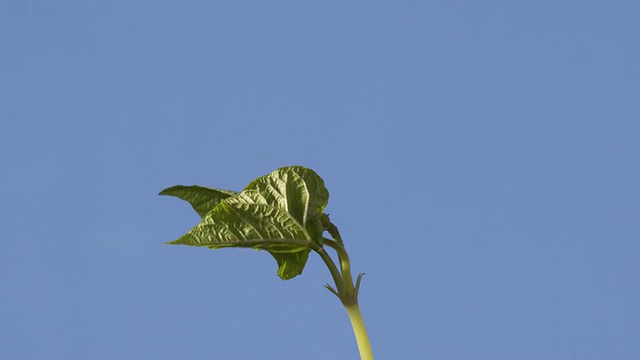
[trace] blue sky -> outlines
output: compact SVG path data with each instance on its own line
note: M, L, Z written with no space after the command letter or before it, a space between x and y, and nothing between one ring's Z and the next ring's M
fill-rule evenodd
M228 249L215 251L162 245L197 224L198 217L185 203L156 195L161 189L178 183L237 189L283 165L300 164L317 170L332 193L327 211L343 233L356 272L366 271L359 299L377 359L640 359L640 166L640 3L636 1L196 1L0 1L0 237L0 359L157 359L356 359L357 350L348 319L338 300L321 286L331 278L319 258L313 255L303 275L285 283L275 276L276 265L267 253Z

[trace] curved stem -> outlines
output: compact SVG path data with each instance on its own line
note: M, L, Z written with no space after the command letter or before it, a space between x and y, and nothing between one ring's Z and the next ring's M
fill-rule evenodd
M322 247L321 247L315 251L318 253L329 269L335 284L337 292L339 296L345 292L344 283L341 276L340 272L333 261L329 255Z
M342 278L345 284L346 291L349 297L352 298L355 303L357 303L357 298L355 298L355 293L353 281L351 271L350 264L350 260L347 252L342 244L336 241L329 239L323 239L323 243L329 246L334 249L337 253L339 258L341 268Z

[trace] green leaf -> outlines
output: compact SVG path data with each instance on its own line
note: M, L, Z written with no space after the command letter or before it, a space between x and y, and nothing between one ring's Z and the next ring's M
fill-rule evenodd
M292 215L296 220L306 228L316 242L321 243L322 239L323 227L321 219L329 198L329 194L321 177L313 170L300 166L281 167L270 174L258 178L253 181L244 189L242 193L253 190L258 194L253 200L257 203L266 203L276 206Z
M271 254L276 260L278 265L278 269L277 273L280 278L284 280L287 280L301 274L307 261L310 251L306 250L307 251L303 251L292 253L277 253L271 252Z
M267 250L276 260L278 264L278 276L284 280L290 279L302 273L307 260L310 249L313 245L307 232L298 222L285 212L266 204L229 203L224 201L207 214L199 224L177 240L169 243L196 246L206 246L212 249L228 247L242 247Z
M302 226L287 213L267 204L253 204L238 202L230 202L224 201L204 216L201 222L180 238L168 243L195 246L206 246L213 249L228 247L245 247L257 249L262 249L277 253L292 253L309 249L311 242L310 236Z
M231 194L227 193L217 194L214 200L200 201L202 197L194 197L193 193L199 196L211 194L200 189L213 190L199 187L195 189L189 188L190 193L184 193L184 186L169 194L178 196L192 203L197 212L199 208L190 200L197 199L196 204L206 203L208 207L217 200L217 205L204 213L202 221L179 239L169 243L196 246L206 246L213 249L228 247L241 247L267 250L278 262L278 275L285 280L292 278L302 273L311 249L321 246L323 228L321 217L327 204L329 195L322 179L312 170L299 166L281 168L252 182L240 193Z
M216 189L197 186L186 186L178 185L166 189L160 192L159 195L167 195L177 197L190 203L196 212L202 217L211 210L223 200L231 196L237 195L238 192L220 189Z

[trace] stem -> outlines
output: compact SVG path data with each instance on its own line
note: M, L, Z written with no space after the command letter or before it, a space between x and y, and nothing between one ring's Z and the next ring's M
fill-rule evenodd
M362 274L359 274L355 288L351 274L349 257L344 247L339 241L324 238L323 243L334 249L338 254L340 265L340 271L323 247L314 250L319 254L329 269L335 283L337 291L333 291L330 287L327 288L337 295L345 308L349 317L357 343L361 358L361 360L372 360L374 359L368 336L362 316L357 302L358 290Z
M342 278L345 284L346 291L350 299L351 297L356 304L358 299L355 296L354 286L350 266L350 260L347 252L342 244L336 241L329 239L323 239L323 243L331 247L337 252L340 263L341 268Z
M342 294L345 293L344 283L341 276L340 272L331 258L327 252L322 247L315 251L318 253L329 269L335 284L338 294Z
M361 358L361 360L372 360L374 359L368 336L361 313L358 304L353 304L351 305L345 305L346 310L352 325L352 326L356 339Z

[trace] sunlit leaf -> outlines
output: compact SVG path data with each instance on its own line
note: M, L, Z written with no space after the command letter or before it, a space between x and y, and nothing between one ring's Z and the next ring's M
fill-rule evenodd
M177 197L190 203L196 212L202 217L211 210L223 200L239 193L233 191L209 188L198 186L188 186L178 185L166 189L160 192L159 195L167 195Z
M266 204L231 203L224 201L204 216L201 222L180 238L168 243L196 246L206 246L210 248L237 247L244 247L267 250L271 252L290 253L308 249L311 243L310 236L302 226L286 212Z
M321 177L312 170L301 166L291 166L278 169L270 174L258 178L251 182L243 191L256 190L254 201L274 205L288 212L306 228L315 240L320 243L322 238L323 227L321 221L321 216L328 202L329 194Z
M202 217L202 221L179 239L169 243L196 246L206 246L213 249L228 247L252 248L266 250L275 258L278 264L278 275L283 279L290 279L302 273L311 249L321 245L323 228L321 218L329 195L322 179L312 170L299 166L292 166L278 169L272 173L258 178L252 182L240 193L197 187L172 187L160 194L173 195L190 202Z

